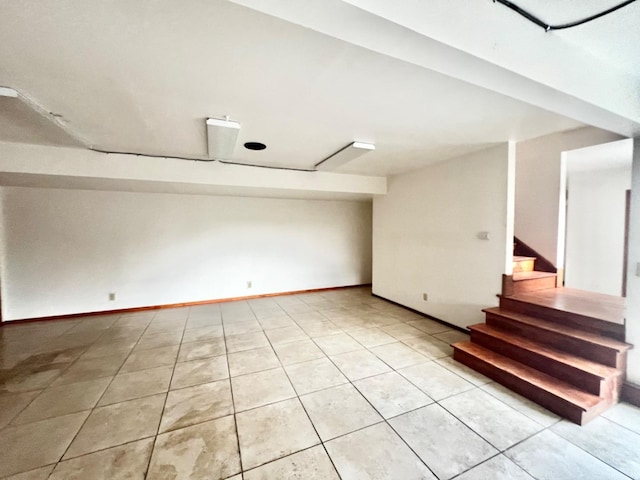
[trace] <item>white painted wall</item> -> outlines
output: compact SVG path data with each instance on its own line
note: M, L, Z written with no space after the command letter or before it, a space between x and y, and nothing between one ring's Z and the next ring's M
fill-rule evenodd
M568 194L566 234L565 268L564 277L566 287L619 296L622 292L622 283L624 255L625 216L626 192L631 186L631 161L627 167L603 168L568 173Z
M513 181L514 156L509 154L509 144L503 144L496 147L436 164L415 172L390 178L387 196L374 198L373 215L373 293L461 327L483 321L482 308L498 305L496 294L500 293L501 277L511 260L511 241L506 241L511 233L512 218L508 207L513 201L513 191L508 181ZM476 235L482 231L490 231L490 240L479 240ZM425 292L429 295L427 303L422 299Z
M637 273L637 267L640 262L640 138L635 138L633 147L632 187L630 217L628 269L626 309L626 341L636 346L628 352L627 374L628 381L640 386L640 277Z
M610 142L620 139L618 135L591 127L586 127L575 130L549 135L518 143L516 149L515 235L557 266L559 258L558 243L558 229L561 199L564 194L561 176L561 155L563 151Z
M224 298L258 294L369 283L371 275L371 202L276 199L5 187L1 191L4 226L2 269L2 295L4 320ZM116 292L116 301L108 301L109 292ZM249 279L254 283L250 290L246 284Z

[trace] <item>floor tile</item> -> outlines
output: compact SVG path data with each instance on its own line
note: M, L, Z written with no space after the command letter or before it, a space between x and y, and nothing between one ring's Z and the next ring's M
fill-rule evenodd
M169 388L173 367L169 366L165 366L146 370L127 373L120 373L115 377L100 400L98 405L102 406L166 392Z
M441 480L448 479L476 465L499 452L453 416L437 404L433 404L388 420L394 430L401 436L435 474Z
M271 347L265 347L256 349L243 351L234 353L228 355L229 368L232 377L238 376L279 367L280 363L276 355Z
M238 412L287 399L296 396L294 389L289 381L285 372L281 367L276 369L268 370L232 378L231 380L235 409Z
M295 323L289 316L280 314L282 315L267 318L259 319L259 322L264 330L268 330L281 328L295 326Z
M287 366L284 367L296 391L300 395L347 383L349 381L332 362L327 358L320 359Z
M340 333L342 334L332 335L314 338L314 342L328 355L334 355L363 349L363 346L356 341L346 333Z
M0 393L0 429L11 422L29 403L41 393L41 390L35 390L37 391L10 393Z
M263 331L245 334L229 336L226 337L226 344L227 352L230 353L270 346L269 342Z
M491 379L478 372L455 360L451 357L445 357L437 360L435 362L451 371L471 383L478 386L493 382Z
M381 327L381 330L399 340L405 340L403 339L418 337L424 335L424 332L410 325L402 323L395 324Z
M436 359L453 355L453 350L450 345L429 335L425 335L423 336L415 337L404 339L402 342L409 346L426 357L432 359Z
M480 389L475 389L452 396L440 402L442 406L499 450L504 450L540 431L543 427L519 412Z
M22 425L7 427L0 432L0 477L6 476L30 470L57 462L64 453L90 412L86 411Z
M224 327L224 332L226 336L230 336L262 331L262 327L255 318L254 320L228 323L223 321Z
M382 417L378 414L358 391L350 384L345 384L305 395L300 398L321 439L325 441L373 424L382 421Z
M146 471L153 446L153 439L149 438L104 450L62 462L57 465L49 480L82 480L91 479L95 480L102 479L116 480L143 479Z
M325 357L325 354L316 345L312 340L304 340L282 344L275 344L274 347L276 353L282 364L286 365L308 361Z
M225 478L240 472L240 460L234 420L232 415L162 434L158 436L149 467L148 480L181 479L205 480Z
M244 471L244 480L269 480L276 479L299 480L340 480L330 459L322 446L316 446L266 464L249 471Z
M190 338L191 341L203 340L207 338L217 338L225 335L222 325L222 318L202 317L195 317L187 319L187 322L183 338ZM186 337L188 333L190 337Z
M423 391L432 398L437 401L476 387L470 383L443 367L433 362L425 363L405 368L397 371L403 376Z
M100 342L93 345L88 349L85 352L82 356L83 359L92 358L96 358L108 356L121 356L124 361L136 344L136 340L128 340L124 341L120 340L115 341L111 340L106 342Z
M345 353L331 357L331 359L337 366L350 380L354 381L363 378L391 371L391 369L374 355L366 350Z
M289 326L293 323L277 324L278 320L288 319L291 320L288 316L284 310L279 307L274 307L276 308L255 310L254 313L260 324L262 325L263 329L278 328ZM272 319L277 319L275 325L268 323L266 324L262 322L265 320L270 320Z
M265 463L321 443L300 402L296 397L285 401L239 413L236 417L243 468L250 469Z
M541 406L527 399L499 384L495 383L491 383L480 386L480 388L495 397L499 400L508 405L540 424L546 427L554 424L560 421L560 417Z
M199 342L182 343L178 357L178 362L181 362L225 354L225 340L222 338L218 338L214 339L211 339Z
M199 384L211 382L229 377L227 361L226 356L218 356L193 361L180 363L176 364L171 384L171 389L176 389Z
M265 333L273 345L293 342L295 341L307 339L308 337L300 327L296 326L290 326L277 329L269 330L265 331Z
M396 372L390 372L354 382L355 387L360 391L380 414L387 419L427 405L434 402L428 396Z
M137 342L145 331L145 326L135 327L126 326L124 327L116 327L114 326L108 330L101 336L100 341L106 341L110 340L115 341L124 341L128 340Z
M22 367L19 365L11 369L6 369L0 372L0 394L31 391L46 388L64 372L70 364L68 363L61 363L59 364L50 364L38 366L30 366Z
M169 392L162 417L160 428L161 433L229 415L234 413L229 379L190 387Z
M431 334L444 332L450 330L451 328L444 324L428 319L419 319L406 322L409 325L427 334Z
M304 331L309 337L314 338L323 336L334 335L338 334L343 333L343 330L333 323L325 319L324 321L316 321L318 322L299 324Z
M498 455L471 469L456 478L456 480L535 480L531 476L506 457L503 455Z
M368 348L387 344L397 342L397 339L389 335L378 328L369 328L365 329L359 329L348 333L353 338L360 344Z
M621 402L603 413L602 416L619 424L635 432L640 434L640 408L629 404ZM1 414L1 408L0 410L0 416Z
M468 333L464 333L456 330L451 330L451 331L433 334L434 337L450 345L457 342L467 342L470 340L470 336Z
M110 356L91 359L80 359L72 365L58 378L53 382L52 386L62 385L105 377L109 377L115 375L125 360L119 356Z
M316 311L308 311L310 312L296 313L292 314L291 317L293 319L299 324L312 324L318 322L327 321L327 319L321 314Z
M94 409L65 454L64 459L68 459L117 445L155 435L159 424L165 399L164 393L154 396L128 401Z
M13 420L13 424L23 424L68 414L92 409L96 404L108 385L111 381L112 377L104 378L55 387L51 387L45 390L24 410Z
M549 431L545 430L506 451L505 455L538 480L565 480L588 479L629 480L626 476L569 442Z
M47 480L50 474L54 467L54 465L48 465L50 466L43 467L14 475L8 477L4 477L4 480Z
M190 330L188 326L187 329L184 333L182 341L183 343L203 341L223 337L223 329L222 325L213 325L205 327L191 329Z
M133 352L125 362L120 371L122 373L147 369L157 367L174 365L176 361L179 348L178 344L173 346L163 347Z
M182 331L177 332L150 334L146 333L142 336L135 347L134 351L139 351L154 348L176 345L180 344L182 336Z
M368 349L388 365L394 369L398 369L426 362L428 359L416 351L402 343L398 342L375 347Z
M579 426L565 420L551 427L552 431L597 458L632 478L640 478L640 435L605 418L600 417L593 420L584 426Z
M335 439L326 443L326 448L343 480L360 479L368 479L383 480L388 479L417 480L435 480L436 478L429 470L386 423L380 423Z

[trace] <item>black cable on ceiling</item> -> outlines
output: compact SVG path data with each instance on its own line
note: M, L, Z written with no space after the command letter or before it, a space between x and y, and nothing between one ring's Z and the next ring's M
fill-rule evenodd
M586 18L565 24L551 25L546 23L534 15L523 9L514 3L508 0L493 0L494 3L499 3L511 9L533 23L545 29L545 31L558 30L574 27L584 24L609 14L626 6L637 1L635 0L627 0L606 10Z
M217 161L223 164L250 167L291 171L314 172L316 170L288 167L263 165L242 163L223 160L208 159L189 157L182 157L166 155L148 154L132 152L112 151L104 150L92 147L88 147L89 150L100 153L109 154L130 155L157 158L164 158L182 160L202 162L212 162Z

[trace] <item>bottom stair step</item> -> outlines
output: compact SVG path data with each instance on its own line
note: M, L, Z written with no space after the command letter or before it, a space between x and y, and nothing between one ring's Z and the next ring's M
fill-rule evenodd
M469 342L461 342L453 344L454 352L454 359L476 370L503 385L565 418L575 423L583 425L610 406L612 402L598 396L587 393L565 382L476 344Z

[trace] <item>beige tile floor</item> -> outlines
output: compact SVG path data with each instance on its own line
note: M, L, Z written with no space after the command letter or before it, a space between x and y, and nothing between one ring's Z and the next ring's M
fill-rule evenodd
M13 480L120 479L405 479L640 479L640 409L622 403L581 429L453 361L449 343L465 338L464 334L371 295L367 288L348 289L182 308L4 326L0 331L0 478Z

